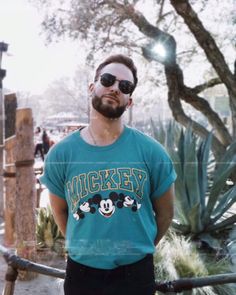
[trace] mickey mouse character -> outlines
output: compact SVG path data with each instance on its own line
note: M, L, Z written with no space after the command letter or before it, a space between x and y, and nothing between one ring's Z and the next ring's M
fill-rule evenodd
M107 218L111 217L114 214L115 210L115 206L112 200L110 199L103 199L105 200L101 200L101 202L100 202L98 211L99 211L101 215Z
M96 210L95 208L90 206L91 202L89 198L88 202L83 202L79 207L76 213L73 214L73 216L76 220L83 219L85 217L84 213L88 213L89 212L93 214L93 212L94 214Z
M102 199L101 195L98 194L93 197L93 203L97 204L98 206L98 210L101 215L106 218L108 218L112 216L114 214L115 210L115 202L118 198L118 194L114 192L112 192L109 194L109 198L105 199Z
M126 207L127 208L131 208L134 212L138 210L139 208L140 210L141 204L139 204L136 200L131 198L130 196L126 196L122 193L120 193L119 196L119 201L117 203L117 207L120 208Z
M125 196L125 198L123 199L125 199L123 204L124 204L125 207L131 207L134 212L138 210L139 208L140 210L141 205L142 204L140 204L134 199L133 199L129 196Z

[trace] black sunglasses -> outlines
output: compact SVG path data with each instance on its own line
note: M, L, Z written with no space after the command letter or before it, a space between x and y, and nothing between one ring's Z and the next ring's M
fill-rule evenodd
M100 83L105 87L109 87L113 85L116 81L120 81L119 82L118 86L120 91L124 94L130 94L133 92L134 88L134 84L131 82L127 80L119 80L114 76L113 75L108 73L105 73L100 76Z

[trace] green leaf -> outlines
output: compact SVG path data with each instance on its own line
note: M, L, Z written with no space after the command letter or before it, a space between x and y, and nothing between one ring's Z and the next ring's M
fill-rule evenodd
M196 139L192 134L192 133L191 129L187 129L184 140L185 144L184 150L184 178L186 186L187 194L190 207L195 207L195 205L199 203L200 199L200 196L198 182L198 164L196 150Z
M150 124L151 122L151 127L152 133L154 138L163 145L165 144L165 138L166 136L162 121L159 120L158 123L154 123L154 122L151 118Z
M218 174L218 170L215 171L215 176L212 188L211 188L208 202L206 210L206 215L205 215L207 223L208 222L209 222L212 212L218 200L220 194L224 188L226 184L226 180L228 179L229 175L231 175L232 171L234 171L235 167L235 163L234 162L230 162L226 167L225 165L225 169L222 173Z
M224 213L228 211L236 201L236 186L233 186L233 187L223 194L219 203L215 209L214 210L212 214L214 217L211 222L211 223L215 223L217 221L222 217Z
M221 246L219 242L216 238L213 238L210 234L204 233L203 233L198 236L202 241L203 241L208 244L211 248L216 250L221 249Z
M202 231L203 230L203 226L201 220L201 205L200 203L196 203L189 211L188 214L190 222L191 228L191 233L198 233Z
M223 173L224 170L227 169L228 165L233 161L235 162L236 158L235 159L236 151L236 141L234 141L227 149L224 155L220 160L220 164L218 164L218 169L217 169L219 174Z
M175 204L176 205L179 216L181 216L181 221L185 223L187 223L189 222L187 212L188 212L190 208L188 198L186 193L185 184L183 181L184 178L183 177L182 165L181 165L178 153L176 151L171 154L172 155L172 159L174 163L175 170L177 174L177 178L175 184L176 195Z
M231 227L236 221L236 215L234 215L222 221L208 227L206 229L207 232L213 232L222 230L230 226Z
M204 139L200 144L200 146L197 153L198 163L199 163L198 170L198 176L199 192L201 205L202 211L202 215L204 214L205 210L205 198L207 193L208 183L208 175L207 175L209 159L210 151L212 140L212 133L210 133L210 134L205 141Z
M190 227L189 225L181 224L176 221L173 220L172 223L172 227L176 230L182 233L183 234L188 234L190 231Z

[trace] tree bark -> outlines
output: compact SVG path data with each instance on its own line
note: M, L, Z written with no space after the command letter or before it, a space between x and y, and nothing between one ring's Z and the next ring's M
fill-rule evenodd
M4 211L4 199L3 195L4 187L3 169L4 163L4 152L3 154L4 146L4 110L3 95L3 91L1 85L0 86L0 217L3 217ZM2 83L1 76L0 78L0 83ZM1 55L1 51L0 53Z
M4 243L7 247L11 247L15 246L15 213L16 207L15 209L16 195L16 178L14 177L5 177L5 183L4 212L5 228ZM5 171L8 173L15 173L15 156L16 138L17 137L13 136L5 140L6 162L6 167Z
M15 94L7 94L9 95L5 95L5 101L4 99L5 107L5 136L6 140L7 138L12 136L15 135L15 131L16 113L17 103L17 99Z
M17 254L21 257L34 261L36 257L36 219L35 215L36 199L36 189L35 185L36 183L33 166L34 162L33 124L32 110L28 108L23 109L18 109L16 115L16 138L17 142L16 147L16 189L16 226ZM21 276L22 279L28 279L32 277L32 274L26 273Z
M166 66L165 68L165 72L167 80L168 90L168 102L172 111L174 118L181 124L186 127L191 126L195 132L195 133L199 135L200 137L205 138L209 135L209 131L201 125L196 122L190 118L185 114L180 101L180 89L182 84L181 79L181 74L177 73L180 69ZM224 146L223 146L217 138L213 135L212 139L213 145L213 151L216 158L218 159L221 157L225 150Z
M208 101L194 93L191 88L184 86L180 91L180 95L181 99L190 104L197 110L199 111L207 118L209 123L210 123L214 130L215 135L219 141L225 148L232 143L232 138L225 125L217 113L213 110L208 102Z
M205 53L209 61L212 65L219 76L221 80L225 85L227 89L229 96L230 106L232 114L233 139L236 140L236 81L234 73L231 72L225 60L223 55L219 49L215 41L212 37L210 33L205 29L202 23L199 19L197 15L187 0L171 0L172 5L176 11L184 20L186 24Z

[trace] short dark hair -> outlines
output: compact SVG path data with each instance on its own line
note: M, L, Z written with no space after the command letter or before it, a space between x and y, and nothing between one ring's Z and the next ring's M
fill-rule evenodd
M128 67L131 71L133 75L134 81L134 88L132 92L134 91L138 82L137 73L137 69L132 59L126 56L121 54L116 54L118 55L112 55L110 56L101 63L97 68L95 74L94 81L97 81L101 71L106 65L113 63L119 63L124 65Z

